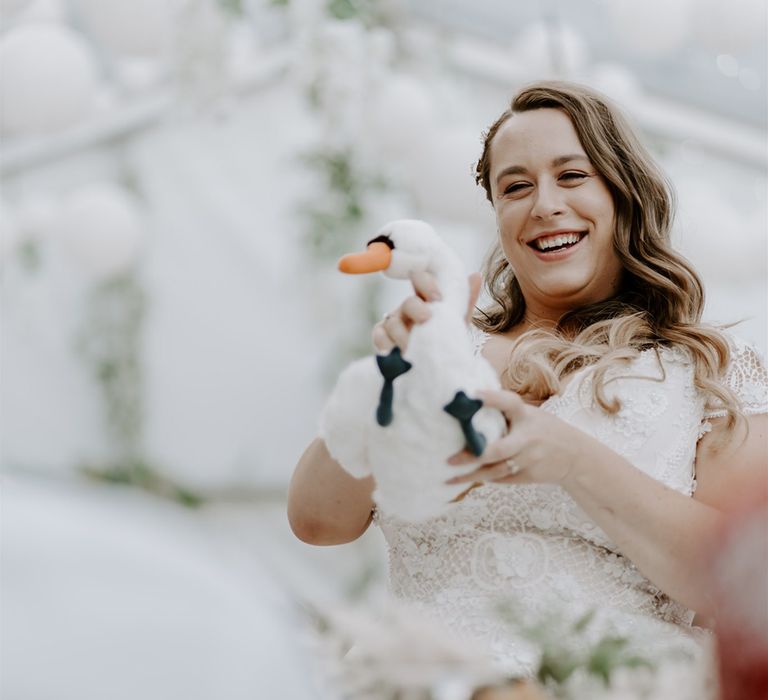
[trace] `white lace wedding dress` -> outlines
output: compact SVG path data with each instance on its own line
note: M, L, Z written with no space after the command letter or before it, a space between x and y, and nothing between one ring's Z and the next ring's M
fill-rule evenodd
M419 524L406 523L379 511L374 516L388 543L390 592L437 618L456 632L485 643L510 673L523 675L532 672L537 653L498 612L498 600L510 600L530 623L553 611L566 610L575 617L589 609L598 609L601 621L594 634L619 633L650 644L658 654L667 642L671 649L690 637L682 631L689 629L694 613L672 600L645 578L560 487L553 485L498 485L477 487L442 516ZM693 366L685 351L665 348L642 352L632 364L608 375L616 378L606 385L607 393L619 397L622 409L610 416L593 404L590 367L576 372L561 394L551 397L541 407L603 442L643 471L689 497L695 490L694 456L698 439L709 429L708 419L724 412L705 410L705 397L693 384ZM732 338L732 361L725 381L741 399L745 414L768 413L768 372L753 348ZM478 351L486 337L478 334Z

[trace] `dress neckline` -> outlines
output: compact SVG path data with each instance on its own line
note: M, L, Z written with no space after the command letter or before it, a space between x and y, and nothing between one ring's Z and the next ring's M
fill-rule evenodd
M529 404L543 407L557 403L566 398L572 386L580 384L584 378L579 376L594 370L594 364L588 364L574 371L570 374L562 387L560 392L552 395L539 404ZM635 362L647 354L651 352L657 353L680 359L681 353L679 348L666 346L662 345L658 345L640 350L632 362ZM488 361L482 354L482 352L488 340L494 336L486 331L473 326L476 333L475 344L476 353L482 356Z

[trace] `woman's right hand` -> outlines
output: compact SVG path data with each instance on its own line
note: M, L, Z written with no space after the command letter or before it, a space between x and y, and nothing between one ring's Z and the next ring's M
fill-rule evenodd
M395 346L399 347L402 352L406 350L411 330L415 324L423 323L431 317L429 302L441 300L441 294L434 276L426 271L412 274L411 279L415 294L405 299L401 305L392 312L386 314L382 320L374 326L372 333L373 345L382 353L388 352ZM470 292L466 320L469 321L479 295L481 283L481 277L479 273L472 273L469 277Z

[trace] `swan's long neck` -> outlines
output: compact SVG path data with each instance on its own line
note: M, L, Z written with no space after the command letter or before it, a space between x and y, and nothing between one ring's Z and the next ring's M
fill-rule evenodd
M441 292L443 302L462 316L465 314L468 303L469 286L465 267L455 252L449 248L444 248L435 254L430 263L428 270L435 275L437 284Z

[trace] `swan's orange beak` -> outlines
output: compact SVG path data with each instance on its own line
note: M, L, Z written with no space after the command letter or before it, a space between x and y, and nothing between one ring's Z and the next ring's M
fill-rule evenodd
M369 244L365 252L350 254L343 257L339 260L338 269L342 272L350 274L361 274L385 270L389 267L391 261L392 253L391 249L385 242L377 241Z

